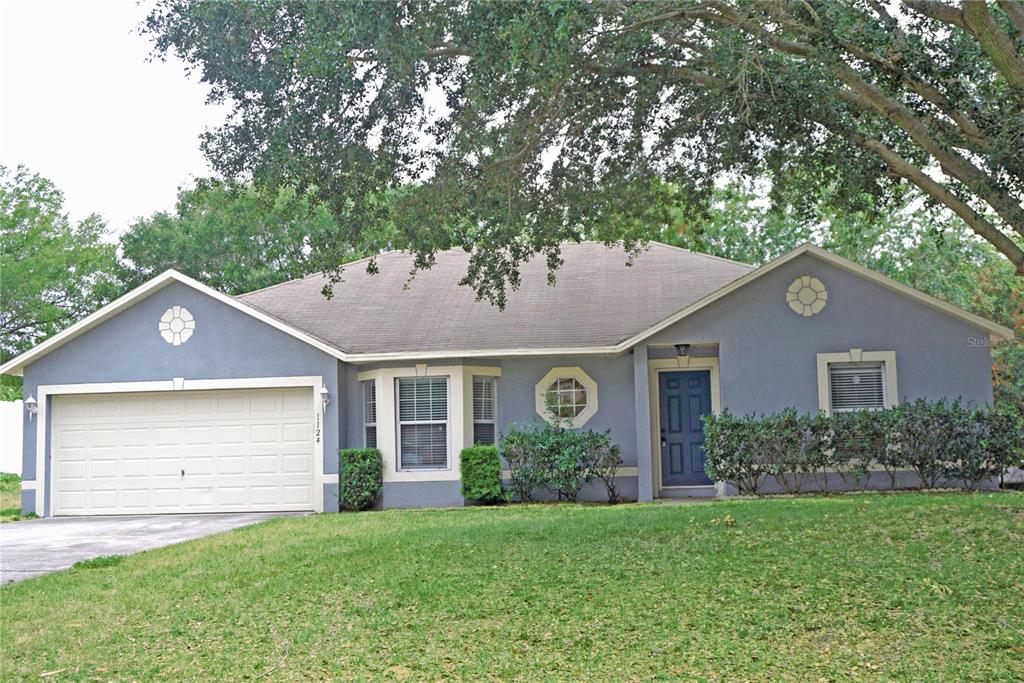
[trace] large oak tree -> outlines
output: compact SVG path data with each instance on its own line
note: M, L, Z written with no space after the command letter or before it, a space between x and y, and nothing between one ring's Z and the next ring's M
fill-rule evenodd
M1024 57L1024 9L1013 0L952 2L863 0L688 0L629 2L320 2L208 2L161 0L146 22L159 54L177 53L213 86L213 99L233 103L233 116L203 144L219 171L264 183L313 188L337 211L341 228L313 246L317 266L332 272L348 249L402 246L417 250L425 267L434 249L460 245L474 252L466 282L500 305L522 259L540 251L556 266L558 241L586 237L635 243L666 220L665 178L696 211L722 178L770 177L774 196L795 198L829 182L840 205L903 200L908 189L954 214L1024 274ZM376 201L385 191L410 184L395 203ZM374 226L395 225L384 244Z

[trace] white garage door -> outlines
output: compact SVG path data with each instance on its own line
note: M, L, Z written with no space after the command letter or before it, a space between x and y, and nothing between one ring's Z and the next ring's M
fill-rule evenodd
M308 510L314 509L314 396L310 388L54 396L51 428L55 515L72 515Z

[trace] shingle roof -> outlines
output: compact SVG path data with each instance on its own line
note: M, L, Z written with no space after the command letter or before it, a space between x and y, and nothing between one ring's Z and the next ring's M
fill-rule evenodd
M349 353L380 353L597 347L613 345L643 331L754 269L750 266L653 242L627 266L628 253L620 247L609 248L597 242L562 245L563 264L556 273L556 285L548 285L546 260L539 256L522 265L520 289L510 292L504 312L476 298L472 289L457 284L467 271L469 255L460 249L438 252L435 265L409 279L414 257L406 252L390 252L377 256L378 274L368 274L360 261L345 267L343 281L334 285L334 297L328 300L320 293L327 280L318 274L242 295L236 298Z

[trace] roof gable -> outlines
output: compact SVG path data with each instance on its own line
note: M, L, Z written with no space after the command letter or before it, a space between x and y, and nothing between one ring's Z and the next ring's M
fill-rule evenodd
M25 366L52 352L175 282L180 283L280 330L333 356L341 358L344 354L341 350L307 333L218 291L192 278L174 270L168 270L102 307L93 313L0 366L0 374L22 375Z
M992 338L1012 339L1015 333L1010 329L931 296L808 242L801 246L726 285L719 290L684 308L624 342L624 348L631 347L679 321L707 307L789 262L805 254L819 259L831 265L842 269L947 315L964 321L988 332Z

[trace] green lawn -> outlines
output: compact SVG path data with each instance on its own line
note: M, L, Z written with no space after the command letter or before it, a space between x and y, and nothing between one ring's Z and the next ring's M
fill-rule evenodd
M29 580L0 589L3 679L71 679L136 680L244 679L571 680L1024 680L1024 493L988 494L914 494L730 501L691 505L539 506L443 511L396 511L280 519L194 542Z
M21 480L18 475L7 473L0 473L0 523L4 522L15 521L22 518L21 511L20 490L21 492Z

